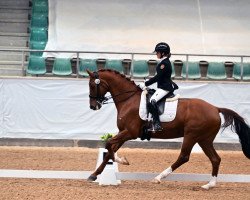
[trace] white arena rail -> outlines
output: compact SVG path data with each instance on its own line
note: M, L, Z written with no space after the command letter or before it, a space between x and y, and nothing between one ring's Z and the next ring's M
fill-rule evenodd
M90 171L56 171L50 170L52 171L38 170L12 170L2 169L0 172L0 178L23 178L46 179L78 179L83 180L87 179L92 172ZM193 181L198 182L209 181L211 176L210 174L191 174L177 173L173 173L166 177L161 180L176 181ZM139 172L117 172L116 176L118 180L144 180L142 181L152 180L159 173ZM217 181L220 182L229 182L246 183L250 183L250 175L242 174L219 174Z

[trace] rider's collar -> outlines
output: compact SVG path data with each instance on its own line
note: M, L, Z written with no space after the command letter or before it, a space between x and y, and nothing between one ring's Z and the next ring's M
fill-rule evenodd
M159 60L161 62L168 57L165 56L163 57Z

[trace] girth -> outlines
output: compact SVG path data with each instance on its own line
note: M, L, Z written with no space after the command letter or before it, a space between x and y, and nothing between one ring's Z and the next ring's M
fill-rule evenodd
M172 98L176 95L172 92L169 92L168 94L164 96L161 100L157 102L158 112L159 115L163 114L165 107L165 102L167 98ZM148 89L147 92L148 90L146 97L147 106L150 102L150 99L156 90L154 89Z

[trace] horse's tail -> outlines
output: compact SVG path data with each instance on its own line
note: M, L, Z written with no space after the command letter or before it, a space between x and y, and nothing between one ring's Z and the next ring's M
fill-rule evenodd
M218 108L218 111L223 114L225 121L222 125L223 128L225 128L231 125L231 129L235 131L239 137L240 142L242 147L242 150L245 156L250 159L250 128L246 123L245 121L240 115L233 111L229 109L225 108Z

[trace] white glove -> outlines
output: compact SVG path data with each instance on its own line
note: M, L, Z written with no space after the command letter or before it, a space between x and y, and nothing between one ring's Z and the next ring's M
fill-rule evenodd
M147 89L146 88L145 84L146 83L142 82L138 84L138 88L139 87L143 90Z

